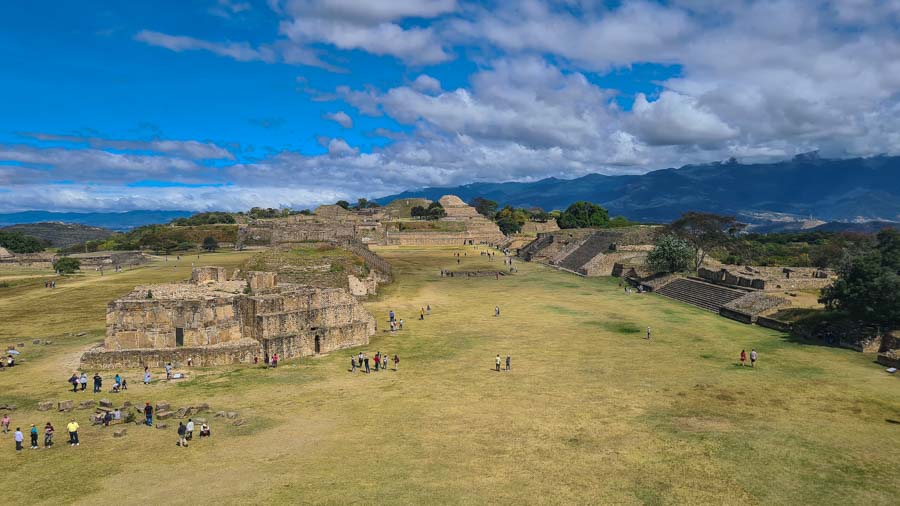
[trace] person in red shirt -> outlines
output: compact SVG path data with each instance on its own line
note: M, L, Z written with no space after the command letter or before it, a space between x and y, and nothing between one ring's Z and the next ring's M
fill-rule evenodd
M744 367L747 358L745 350L742 350L740 354L740 358L741 366Z

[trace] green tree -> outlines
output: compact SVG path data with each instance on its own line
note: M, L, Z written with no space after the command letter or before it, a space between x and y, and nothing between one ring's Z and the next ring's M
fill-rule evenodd
M19 232L0 231L0 246L5 248L14 253L31 253L43 251L45 248L45 243L39 239Z
M345 200L339 200L334 204L345 209L349 210L350 206L349 202Z
M53 268L57 271L62 274L72 274L80 270L80 262L78 259L70 257L60 257L53 262Z
M838 279L830 286L823 289L820 301L831 311L842 311L854 318L869 322L890 326L900 324L900 232L893 230L885 230L877 234L877 243L847 254L838 270Z
M723 216L710 213L688 212L666 227L665 233L676 235L690 244L693 249L695 258L695 270L701 266L707 254L714 249L723 247L733 241L736 237L746 226L732 216Z
M606 226L609 222L609 216L607 210L598 205L585 201L579 201L572 204L564 211L559 215L558 222L559 227L564 229L575 228L600 227Z
M422 218L426 216L427 212L425 208L421 206L415 206L410 209L410 214L412 218Z
M688 270L692 268L694 260L694 251L690 244L678 237L670 234L665 234L658 237L652 250L648 253L646 261L649 266L656 272L679 272Z
M428 207L426 211L426 219L431 220L437 220L446 216L446 212L442 205L436 201L431 203Z
M202 245L203 249L210 252L216 251L219 247L218 241L212 236L208 236L203 240Z
M498 202L481 197L475 197L469 204L480 214L490 219L494 216L498 207Z
M517 233L521 231L522 227L528 219L528 213L522 209L517 209L508 205L496 213L496 222L501 231L506 235Z

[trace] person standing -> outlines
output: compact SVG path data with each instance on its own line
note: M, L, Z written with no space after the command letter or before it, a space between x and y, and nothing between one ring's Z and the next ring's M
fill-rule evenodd
M745 350L742 349L741 353L740 354L740 363L743 368L744 366L747 358Z
M151 375L149 371L149 367L145 367L144 376L144 380L143 380L145 385L149 385L151 382Z
M102 377L98 374L100 373L95 373L94 377L93 378L93 393L97 393L101 392L102 381Z
M186 426L186 440L190 441L192 440L192 436L194 429L194 422L190 419L189 419Z
M393 310L390 310L389 313L389 321L392 322L395 320L395 314Z
M500 310L499 306L495 306L495 317L499 317L500 315Z
M166 379L168 380L172 379L172 367L171 363L167 363L165 366L166 375Z
M364 356L365 370L367 374L370 373L370 368L369 359L366 353Z
M0 421L0 427L2 427L2 433L5 434L9 432L10 420L9 415L5 413L3 417Z
M376 372L379 371L380 357L380 352L376 352L376 354L374 357L374 369Z
M14 433L15 447L17 452L20 452L22 449L22 444L24 440L24 436L21 431L19 427L17 427Z
M751 367L755 367L755 362L756 362L758 358L758 354L756 350L752 348L750 355Z
M188 445L186 439L186 434L187 430L185 425L180 421L178 427L177 432L179 439L176 446L187 447Z
M30 435L31 449L38 449L38 430L35 424L31 424L30 431Z
M511 359L510 355L506 355L505 369L507 372L511 370Z
M646 339L649 340L651 340L651 328L649 325L647 328L647 335Z
M272 359L272 367L275 368L277 367L278 360L279 358L277 353L274 353Z
M77 393L77 392L79 381L77 374L78 373L73 373L73 374L69 379L69 383L72 384L73 389L73 393Z
M153 423L153 408L148 401L145 405L144 409L145 421L146 425L152 427Z
M500 372L501 362L501 358L499 354L497 354L495 361L495 367L497 372Z
M426 315L430 315L431 313L431 309L430 305L427 305L426 308Z
M189 357L187 360L187 364L189 368L192 367L192 357Z
M44 448L48 448L54 444L52 440L55 430L51 423L48 421L44 429Z
M357 368L356 356L351 355L351 373L355 373Z
M404 323L402 318L400 319L399 320L399 330L403 331L403 323Z
M78 434L79 425L73 417L67 425L67 429L69 434L69 438L70 446L79 446L80 444Z
M395 354L393 358L394 366L394 371L398 371L399 363L400 360L397 354Z
M80 383L81 389L82 392L86 390L87 380L87 378L86 373L82 372L80 379Z

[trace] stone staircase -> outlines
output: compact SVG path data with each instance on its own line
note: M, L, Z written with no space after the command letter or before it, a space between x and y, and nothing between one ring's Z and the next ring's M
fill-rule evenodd
M607 252L609 250L610 242L609 238L603 234L594 233L576 249L558 263L559 266L572 271L576 271L595 257L599 253Z
M748 292L718 286L691 279L679 278L655 290L655 292L667 297L699 307L703 309L718 313L723 306L739 298Z
M523 258L527 261L531 261L534 256L547 246L554 242L554 237L550 234L541 234L533 241L527 245L520 251L519 256Z

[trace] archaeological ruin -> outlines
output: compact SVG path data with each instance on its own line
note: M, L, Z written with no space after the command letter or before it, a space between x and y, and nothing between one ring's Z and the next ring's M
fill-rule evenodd
M279 283L277 274L272 272L248 272L245 279L228 279L225 269L220 267L202 267L193 269L191 281L136 287L132 292L108 305L106 319L106 337L103 345L82 355L82 364L88 368L160 367L167 363L184 364L189 357L196 366L207 366L251 362L276 353L283 359L321 354L348 347L367 344L375 329L375 320L352 295L345 290Z

